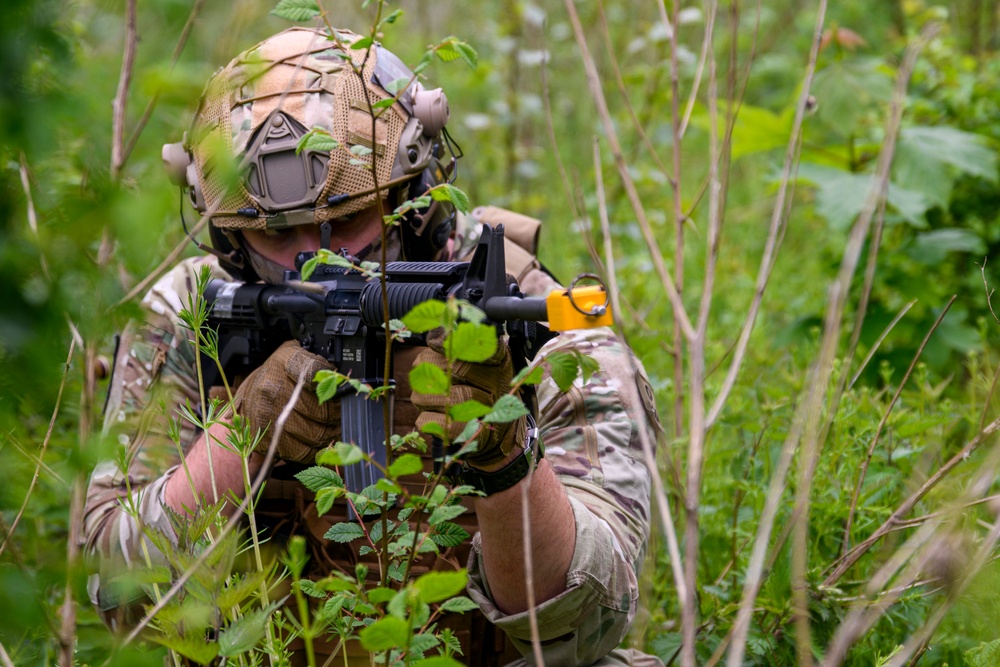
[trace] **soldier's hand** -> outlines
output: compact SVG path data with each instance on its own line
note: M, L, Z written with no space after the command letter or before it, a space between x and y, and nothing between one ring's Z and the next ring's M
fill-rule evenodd
M271 442L274 424L289 401L301 373L305 374L305 384L285 423L277 447L277 454L280 458L301 463L314 464L316 452L340 436L340 413L338 401L331 401L321 404L316 394L313 379L317 371L333 368L325 359L306 350L295 340L283 344L258 368L247 377L237 390L234 403L237 414L246 419L253 434L260 430L265 433L255 449L262 453L266 452Z
M477 363L455 361L451 369L452 383L449 396L425 394L413 390L411 401L421 412L417 420L418 429L428 422L436 422L444 429L446 422L445 414L448 406L474 400L489 406L494 405L499 398L509 392L513 373L513 368L510 350L504 341L500 340L495 354L487 360ZM527 421L523 417L513 422L490 424L484 424L477 438L477 449L465 457L466 462L477 467L489 466L503 461L513 449L522 447L526 437ZM444 351L443 329L437 329L428 334L428 348L419 354L414 365L429 363L437 366L447 373L448 363ZM454 441L462 432L465 427L465 422L452 422L448 435L450 441Z

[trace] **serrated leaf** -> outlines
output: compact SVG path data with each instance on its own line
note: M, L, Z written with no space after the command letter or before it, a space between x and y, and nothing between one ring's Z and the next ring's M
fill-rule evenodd
M244 653L254 648L260 642L264 635L267 622L270 615L277 607L277 602L266 607L246 614L219 632L218 642L220 655L230 657Z
M360 632L359 636L362 646L369 651L383 651L395 648L405 649L409 635L409 627L406 622L394 616L388 616L378 620Z
M475 400L470 400L455 405L449 406L448 412L452 419L457 422L466 422L472 419L477 419L489 414L491 408L480 402Z
M572 353L566 352L556 352L546 356L545 360L548 364L552 380L554 381L561 392L567 392L572 386L578 375L578 362L576 358Z
M270 13L280 18L296 22L310 21L320 15L321 12L316 0L281 0L278 4Z
M457 546L470 538L470 534L458 524L445 521L435 525L433 530L430 534L430 538L440 547L448 548Z
M335 471L322 466L313 466L296 474L295 478L311 491L316 492L328 486L343 488L344 483L340 475Z
M456 596L444 602L440 607L441 610L447 612L462 613L478 609L478 605L468 597L464 596Z
M408 329L416 333L425 333L442 325L445 320L447 306L444 302L435 300L429 300L416 305L413 309L402 318L405 325Z
M370 156L373 152L371 148L359 144L355 144L350 147L350 152L355 155L361 157L365 157Z
M317 598L326 598L326 592L322 589L313 581L306 579L302 579L298 581L299 588L306 596Z
M430 193L433 198L438 201L450 201L461 213L468 213L470 206L470 201L468 195L460 189L450 184L446 183L431 189Z
M537 385L544 379L544 367L541 365L534 366L529 366L524 368L515 376L511 382L512 386L520 384L527 385Z
M454 439L453 443L465 443L477 433L481 427L481 420L477 419L474 419L467 422L460 434Z
M465 361L473 363L479 363L491 358L496 352L498 345L496 329L490 325L468 322L461 322L449 336L450 345L446 342L446 348L453 360Z
M319 130L314 128L300 138L296 146L296 154L300 154L306 150L310 151L328 153L338 148L339 142L327 132L324 130Z
M320 403L324 403L329 400L335 397L338 389L346 379L346 376L336 371L328 370L321 370L316 373L315 380L317 382L316 393Z
M393 481L388 479L382 478L377 481L375 485L378 490L390 494L397 494L402 492L401 487Z
M456 571L431 571L418 578L413 585L421 601L429 604L447 599L457 594L465 589L468 579L465 569Z
M349 443L338 442L333 446L322 450L317 457L317 463L322 466L344 466L356 464L364 460L364 452L356 445Z
M437 422L429 421L420 426L420 431L429 435L436 436L439 438L444 439L446 434L443 426Z
M402 476L413 474L419 472L423 469L423 464L420 457L411 453L406 453L395 459L388 467L388 473L391 478L396 479Z
M508 394L501 397L494 406L489 415L488 415L481 420L486 423L505 423L514 421L530 413L519 398Z
M417 634L412 637L409 649L409 655L415 660L419 660L423 658L423 654L439 645L440 641L434 634L429 632L422 634Z
M385 84L384 89L392 95L396 95L400 91L406 88L410 81L410 77L402 76L404 77L399 77Z
M435 508L428 519L428 525L434 526L440 523L450 520L459 516L468 510L462 505L448 505Z
M343 522L334 525L324 534L324 538L340 543L347 543L364 536L364 532L358 524Z
M412 391L431 395L448 396L450 385L449 378L439 366L431 363L421 363L411 369L409 376Z
M366 36L359 39L352 43L349 48L353 50L361 50L369 48L373 44L373 40L370 36Z
M340 487L328 487L320 490L316 493L315 504L316 502L316 510L319 515L323 515L329 512L332 508L335 501L343 495L344 489Z

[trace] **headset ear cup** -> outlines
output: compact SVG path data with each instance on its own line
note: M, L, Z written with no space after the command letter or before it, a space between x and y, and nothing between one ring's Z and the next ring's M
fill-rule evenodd
M456 210L450 201L433 200L427 208L408 211L401 222L401 234L403 258L410 261L431 261L437 259L455 231ZM446 176L438 159L432 159L431 164L410 182L407 195L411 200L423 196L434 186L445 181Z

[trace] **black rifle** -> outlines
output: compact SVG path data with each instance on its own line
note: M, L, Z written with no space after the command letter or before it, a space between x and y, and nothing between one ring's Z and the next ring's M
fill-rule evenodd
M462 299L480 308L507 338L517 367L523 367L553 334L538 322L548 319L547 299L524 296L506 276L502 224L493 229L485 225L471 262L388 262L383 273L388 300L388 314L383 303L383 281L353 269L319 264L307 282L301 281L300 269L313 253L300 253L295 262L300 271L286 271L285 285L249 284L212 279L204 292L209 311L207 325L218 332L220 365L227 378L245 375L262 364L281 343L295 338L309 351L325 357L339 372L374 388L385 385L385 319L400 319L418 304L428 300ZM340 400L343 441L357 444L374 462L386 466L384 398L370 399L351 390L345 382ZM351 492L358 492L381 477L375 466L358 465L346 467L345 484ZM206 387L222 383L215 362L204 363ZM600 307L587 314L574 303L573 307L583 315L598 318L604 314ZM412 336L401 344L424 344L423 336ZM392 392L388 392L390 413Z

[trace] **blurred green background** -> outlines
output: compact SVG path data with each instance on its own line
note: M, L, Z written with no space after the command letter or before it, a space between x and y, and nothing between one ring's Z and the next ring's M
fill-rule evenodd
M885 464L870 483L884 486L885 497L872 497L855 530L868 531L917 474L956 446L992 405L988 392L998 327L987 296L1000 279L997 156L1000 133L1000 35L996 3L840 0L828 10L790 219L743 373L712 439L705 492L704 581L717 584L703 593L705 659L725 634L740 581L719 576L731 545L752 535L770 465L766 453L781 443L794 397L815 350L827 291L874 167L895 75L908 40L933 20L942 28L920 57L908 94L872 293L855 361L874 350L845 409L827 481L818 483L813 523L842 522L858 457L918 346L953 294L958 298L923 353L918 375L897 411ZM110 639L87 606L83 570L66 571L71 489L111 447L80 430L82 348L64 368L74 328L83 344L108 355L116 332L137 312L137 300L118 302L183 239L179 194L161 168L160 146L182 138L207 77L237 53L290 24L269 14L274 2L246 0L222 3L158 0L137 6L138 45L127 91L123 142L130 150L119 175L112 175L113 110L126 40L126 2L7 0L0 13L0 321L0 536L6 537L39 472L19 524L0 555L0 641L17 665L54 661L66 578L79 604L77 662L100 665L109 654ZM430 86L443 85L451 103L450 131L464 151L457 182L477 204L498 204L543 219L541 260L564 280L597 267L590 247L601 248L593 147L599 141L618 278L626 306L619 319L649 372L673 440L663 447L665 480L674 480L669 462L683 457L685 425L671 423L675 398L672 315L613 162L564 4L553 0L470 3L405 1L392 4L406 13L381 39L407 62L416 63L426 46L452 34L470 43L480 55L477 69L439 61L426 72ZM794 110L813 38L817 3L798 0L721 3L715 39L721 113L740 102L725 193L725 222L707 347L710 393L717 390L752 294ZM669 264L676 248L671 177L679 178L684 212L684 299L695 310L705 265L709 117L705 84L699 89L680 150L681 172L673 174L671 43L656 3L577 1L629 171ZM966 650L995 638L999 596L987 585L959 607L921 664L962 664ZM676 646L676 605L658 535L654 536L646 604L637 639L670 660ZM678 106L684 114L697 72L706 22L702 3L682 3L678 9ZM921 591L860 644L850 659L871 665L918 625L929 604ZM781 632L786 590L779 580L765 594L774 623L761 620L751 664L792 664L790 638ZM372 16L359 2L325 2L333 23L365 33ZM874 351L884 327L913 299L907 314ZM837 551L817 536L817 563ZM835 618L845 607L826 600L821 611ZM190 36L172 64L179 37L190 20ZM139 664L140 657L116 653L117 664ZM98 386L92 418L96 418L106 388ZM893 460L893 446L908 452Z

